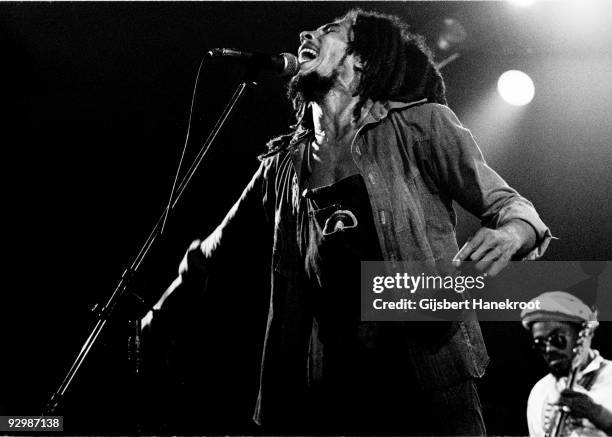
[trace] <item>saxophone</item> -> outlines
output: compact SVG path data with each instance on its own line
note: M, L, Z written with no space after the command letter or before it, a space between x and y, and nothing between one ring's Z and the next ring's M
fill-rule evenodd
M581 357L585 348L584 346L587 340L592 338L594 331L598 325L597 320L585 321L579 334L576 347L572 351L572 360L568 377L566 387L573 390L575 387L577 375L581 364ZM567 406L556 406L556 410L551 420L550 426L545 434L546 437L560 437L564 435L564 431L570 410Z

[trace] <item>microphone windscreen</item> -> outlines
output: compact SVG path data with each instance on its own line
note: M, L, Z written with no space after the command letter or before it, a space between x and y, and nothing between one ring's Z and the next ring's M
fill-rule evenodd
M293 76L297 73L299 68L298 65L298 60L296 56L290 53L282 53L281 55L285 60L285 67L282 73L283 76Z

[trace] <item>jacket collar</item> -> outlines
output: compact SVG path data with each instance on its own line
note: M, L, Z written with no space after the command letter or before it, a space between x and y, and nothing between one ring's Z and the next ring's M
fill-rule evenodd
M360 128L360 129L369 124L377 123L387 118L390 112L395 110L399 110L425 103L427 102L427 99L405 102L394 101L376 102L369 100L364 106L363 111L367 112ZM301 184L301 180L302 163L307 139L311 138L314 134L312 129L299 125L293 134L289 142L288 149L297 177L298 183Z
M589 363L580 373L584 375L585 374L590 373L596 371L598 371L603 364L604 363L604 359L603 358L598 351L599 350L591 349L592 357L591 361Z
M385 119L391 111L404 109L408 107L426 103L428 99L424 98L424 99L407 102L394 101L374 102L372 100L368 100L364 106L364 111L367 111L362 126L379 122ZM307 137L312 134L312 129L306 128L301 125L300 124L295 131L290 141L289 146L290 148L298 145Z
M378 102L368 102L369 108L368 113L364 121L364 125L378 122L386 118L391 111L404 109L408 107L428 102L426 98L420 100L405 102L394 101Z

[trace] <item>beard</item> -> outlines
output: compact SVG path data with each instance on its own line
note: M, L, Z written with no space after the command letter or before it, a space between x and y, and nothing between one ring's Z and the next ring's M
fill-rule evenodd
M298 74L293 77L290 81L287 88L287 96L294 104L294 106L298 106L302 103L311 103L309 102L321 103L324 97L330 92L337 80L339 74L335 69L329 77L323 77L317 71L312 71L304 75Z
M560 356L556 356L549 359L546 363L551 374L557 379L564 376L568 376L570 369L571 363L571 359L567 357ZM553 361L558 359L561 361L557 361L554 365L549 364Z

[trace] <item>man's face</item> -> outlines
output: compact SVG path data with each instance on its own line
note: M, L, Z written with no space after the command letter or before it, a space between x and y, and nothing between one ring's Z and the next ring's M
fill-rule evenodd
M347 53L348 45L351 38L351 23L348 18L344 18L324 25L313 31L305 31L300 34L300 46L298 52L299 70L290 83L290 94L301 93L307 101L318 101L334 87L342 88L351 92L356 86L358 74L355 69L361 65L357 57Z
M550 321L542 321L533 323L531 331L535 349L540 352L546 363L551 373L557 378L568 375L572 361L573 351L577 344L578 332L574 326L566 322Z
M330 77L335 70L345 66L348 57L347 52L348 45L351 37L351 24L348 18L344 18L324 25L313 31L305 31L300 33L300 46L298 50L299 74L307 74L315 71L320 75L324 77Z

